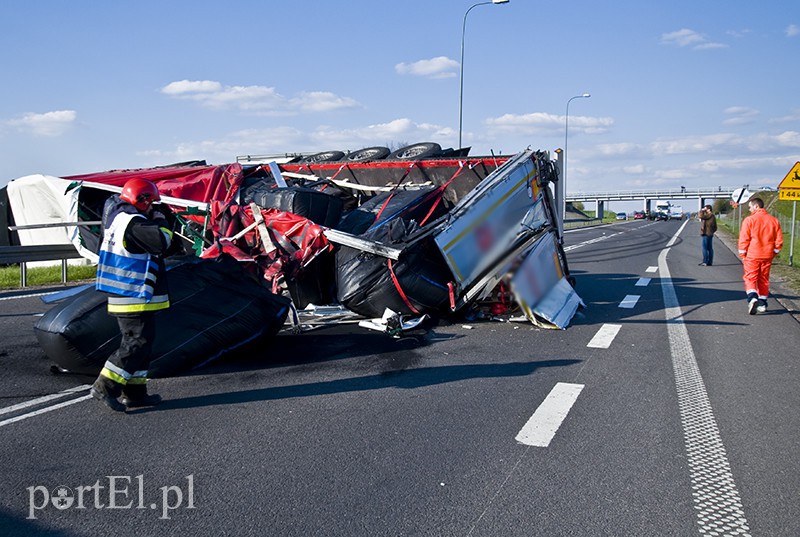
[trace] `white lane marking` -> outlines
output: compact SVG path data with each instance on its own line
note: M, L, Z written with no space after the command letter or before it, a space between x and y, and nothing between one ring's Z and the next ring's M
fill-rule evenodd
M584 387L584 384L557 383L554 387L520 431L515 439L524 445L539 447L548 447L553 438Z
M619 305L620 308L625 308L630 309L634 308L640 297L640 295L626 295L622 302Z
M586 245L597 243L622 234L624 232L618 232L611 234L602 236L582 242L577 244L564 247L565 252L577 249Z
M613 341L620 329L622 325L612 324L603 324L595 335L587 345L587 347L596 348L608 348Z
M649 266L646 270L647 273L653 273L657 272L658 268L657 266Z
M43 292L24 294L0 297L0 301L10 300L17 299L35 297L39 297L54 294L61 291L50 291L48 292Z
M57 393L44 396L38 398L13 405L8 407L0 408L0 415L11 413L28 407L37 405L72 394L76 392L85 391L89 389L91 385L82 385L76 387L70 388Z
M47 407L25 414L4 420L5 421L0 421L0 427L26 419L71 405L92 398L92 395L86 395L78 398L73 399L54 405Z
M640 287L644 287L648 286L651 281L651 278L639 278L635 285L636 286Z
M672 237L668 242L665 247L667 249L674 245L678 238L680 234L689 222L689 220L685 220L684 222L678 230ZM659 267L661 267L661 259L659 256Z
M697 512L697 521L702 535L731 535L750 536L749 529L742 504L702 377L696 360L688 333L666 261L669 248L665 248L659 255L659 266L670 348L678 397L679 409L689 469L694 506ZM674 238L682 231L683 225Z

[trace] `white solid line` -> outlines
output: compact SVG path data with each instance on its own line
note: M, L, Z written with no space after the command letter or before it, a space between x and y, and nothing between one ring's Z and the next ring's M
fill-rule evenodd
M43 292L26 294L14 295L10 296L0 297L0 301L10 300L17 299L33 297L37 297L46 296L60 291L50 291L48 292Z
M584 387L582 384L557 383L554 387L520 431L515 439L522 444L538 447L548 447L551 441Z
M622 325L612 324L603 324L595 335L587 345L587 347L596 348L608 348L613 341L620 329Z
M92 398L92 395L86 395L78 398L73 399L54 405L40 409L35 411L2 421L0 421L0 427L19 421L42 414L68 406Z
M644 287L648 286L651 281L651 278L638 278L640 279L636 282L635 286Z
M67 389L55 394L52 394L35 399L13 405L8 407L0 408L0 415L6 414L32 406L44 403L76 392L85 391L89 389L91 385L83 385Z
M625 308L629 309L634 308L640 297L640 295L626 295L622 302L619 305L620 308Z
M666 259L670 248L666 247L659 255L659 268L662 279L661 286L672 362L678 398L679 411L690 474L692 494L700 532L705 535L750 535L748 523L705 386L691 343ZM684 227L685 223L668 244L673 244Z
M652 273L657 272L658 268L657 266L648 266L646 270L647 273Z

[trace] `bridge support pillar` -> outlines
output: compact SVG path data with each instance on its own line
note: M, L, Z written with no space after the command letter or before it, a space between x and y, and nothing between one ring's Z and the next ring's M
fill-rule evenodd
M599 200L595 200L596 204L596 218L601 219L601 221L604 217L604 201L597 199Z

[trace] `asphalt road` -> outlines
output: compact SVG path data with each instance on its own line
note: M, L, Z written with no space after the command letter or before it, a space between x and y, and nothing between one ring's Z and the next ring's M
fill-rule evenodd
M741 263L717 240L714 267L702 267L697 223L632 221L566 233L567 256L585 305L566 330L545 330L521 323L488 322L440 324L396 339L348 325L320 329L300 335L281 335L265 347L249 351L188 376L153 381L151 387L167 399L159 408L115 416L85 396L86 377L52 374L31 330L37 315L50 308L37 297L0 297L0 461L0 534L11 535L513 536L742 535L800 536L800 363L800 324L774 299L766 315L748 316L741 281ZM530 420L544 420L532 430L533 446L516 440ZM40 398L73 388L79 389L43 402Z

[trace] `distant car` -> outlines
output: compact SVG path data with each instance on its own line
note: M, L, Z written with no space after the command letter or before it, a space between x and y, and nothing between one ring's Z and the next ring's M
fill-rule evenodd
M649 213L648 218L650 220L656 220L654 221L665 220L663 221L669 220L669 216L666 213L655 211Z
M620 213L616 213L616 220L627 220L627 214L624 212L618 212Z
M645 212L643 211L635 211L633 214L633 218L636 219L645 219L646 217Z

